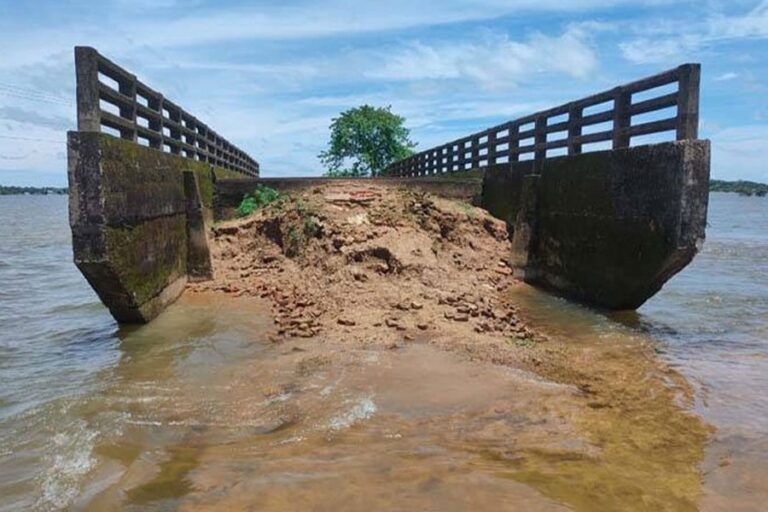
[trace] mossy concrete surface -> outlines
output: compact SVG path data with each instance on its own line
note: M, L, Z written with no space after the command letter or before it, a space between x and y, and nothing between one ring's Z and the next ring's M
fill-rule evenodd
M483 190L483 205L493 214L513 225L514 239L512 261L526 281L549 288L560 294L609 309L635 309L660 290L664 283L688 264L702 245L705 235L710 159L709 142L696 140L665 143L548 159L535 166L528 162L487 173ZM527 182L536 186L522 186L525 180L533 175L538 178Z
M198 202L204 218L210 218L214 191L214 181L219 174L229 176L229 171L212 168L207 164L141 146L133 142L94 132L70 132L68 138L70 201L70 224L72 229L75 263L117 321L132 323L149 321L180 295L187 277L188 242L187 221L189 203L185 194L184 171L192 171L197 179Z

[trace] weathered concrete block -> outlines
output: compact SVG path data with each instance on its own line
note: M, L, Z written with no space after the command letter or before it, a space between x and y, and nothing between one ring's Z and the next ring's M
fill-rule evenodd
M708 141L693 140L658 144L548 159L540 163L535 215L531 213L530 202L521 200L523 178L512 178L501 171L487 175L483 188L494 189L494 197L503 204L503 190L511 197L505 205L490 204L488 210L509 220L515 218L515 254L513 258L527 281L588 303L612 309L635 309L657 292L667 280L687 265L702 245L705 235L710 155Z
M68 137L70 215L75 263L117 321L131 323L150 321L180 295L187 280L190 230L195 234L195 276L203 276L200 249L201 239L197 234L204 225L213 201L213 171L205 164L140 146L132 142L93 132L69 132ZM200 187L185 188L184 170L196 177ZM188 226L188 217L192 217L192 227Z
M213 269L207 235L208 230L205 209L201 203L197 175L192 171L184 171L183 174L186 202L187 272L190 280L194 281L207 280L213 278Z

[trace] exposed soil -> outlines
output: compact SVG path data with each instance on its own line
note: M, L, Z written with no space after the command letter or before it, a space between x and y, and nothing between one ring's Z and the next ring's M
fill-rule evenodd
M503 297L516 282L506 261L510 252L506 225L480 208L414 191L382 185L346 185L342 187L332 185L320 186L305 193L284 198L247 218L220 225L213 229L215 280L191 285L194 291L214 290L236 295L252 295L271 299L275 322L274 341L294 337L315 337L366 344L384 344L392 349L413 341L424 341L514 366L538 363L535 347L546 339L529 329L516 307Z

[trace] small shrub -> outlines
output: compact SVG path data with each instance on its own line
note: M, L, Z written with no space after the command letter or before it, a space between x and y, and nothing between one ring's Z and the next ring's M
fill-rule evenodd
M297 256L300 254L303 242L303 238L298 229L294 226L289 226L284 242L284 253L289 257Z
M303 227L303 233L307 238L311 238L317 236L319 232L319 227L315 218L310 216L304 218Z
M246 194L237 209L236 213L238 217L244 217L250 215L259 209L267 205L276 201L281 198L280 193L275 189L259 184L253 194Z

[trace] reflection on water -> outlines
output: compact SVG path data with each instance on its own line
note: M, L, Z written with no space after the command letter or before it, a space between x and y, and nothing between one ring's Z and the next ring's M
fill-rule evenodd
M546 379L414 345L393 352L311 341L274 345L262 336L270 321L259 302L210 296L186 297L149 326L119 330L72 265L65 198L0 198L0 240L0 437L0 510L134 510L696 510L759 510L767 497L768 354L768 285L767 201L715 193L711 200L710 228L704 252L656 297L635 314L603 315L522 286L514 293L534 323L569 345L567 369ZM698 419L684 412L692 407L717 429L712 435Z

